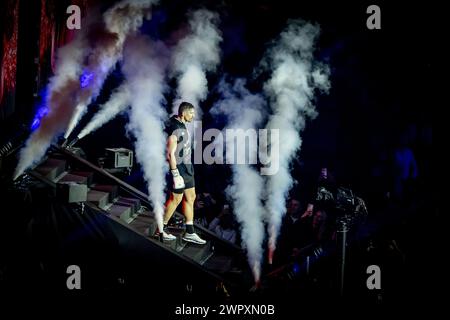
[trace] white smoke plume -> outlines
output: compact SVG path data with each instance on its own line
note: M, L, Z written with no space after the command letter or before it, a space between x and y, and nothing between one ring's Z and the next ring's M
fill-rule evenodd
M233 200L234 208L234 213L241 227L243 242L247 251L248 261L253 273L255 282L259 282L261 270L261 263L263 252L262 244L264 237L264 230L263 217L264 209L261 198L263 194L264 182L263 178L258 171L246 164L232 166L233 175L231 184L226 190L228 196ZM264 119L264 111L265 101L261 95L253 94L246 89L244 79L237 79L232 87L223 81L220 83L219 90L224 98L213 106L210 112L213 116L222 115L226 115L228 119L228 124L226 129L240 129L245 130L252 129L256 130ZM257 152L257 141L251 141L246 145L246 139L235 139L235 144L244 144L236 148L242 147L247 150L249 155ZM227 142L227 155L230 151L229 149L235 146ZM251 163L249 159L246 163Z
M158 225L159 230L162 231L163 225L162 217L163 217L165 197L164 191L165 185L165 174L168 169L166 158L166 136L164 132L164 124L167 114L163 105L165 101L163 94L166 89L165 74L168 63L168 51L161 42L152 42L144 36L135 36L128 39L124 49L125 55L123 69L129 89L131 107L129 113L129 121L128 128L136 138L135 145L136 158L143 170L148 189L149 196Z
M310 23L299 20L292 20L280 35L278 40L269 50L263 62L263 68L271 72L271 76L264 86L265 94L269 97L272 112L267 125L267 129L280 129L279 155L270 155L270 157L279 157L280 168L277 173L268 177L267 186L266 212L268 213L269 233L269 263L271 263L272 255L276 247L276 243L282 219L286 211L286 197L294 182L293 178L290 173L290 162L300 149L302 141L300 133L304 128L308 118L312 119L318 115L314 103L314 96L316 89L327 91L330 86L328 79L329 69L313 60L314 46L320 32L319 27Z
M72 41L58 50L57 55L55 73L49 80L46 92L45 100L45 104L48 109L48 113L41 120L40 126L31 134L20 153L20 158L14 174L14 180L18 177L27 169L35 164L42 158L52 142L54 138L64 130L69 122L74 107L73 100L79 89L79 78L82 72L83 61L89 46L86 32L92 25L94 20L99 19L99 15L97 11L91 11L86 20L86 27L78 32Z
M201 9L188 14L190 29L190 33L179 41L174 50L174 54L171 65L171 72L178 80L175 102L173 106L173 112L177 113L179 105L181 101L187 101L193 104L196 109L197 118L201 119L202 115L199 103L205 99L208 91L206 73L215 71L220 61L220 50L219 45L222 40L221 34L217 27L219 22L219 18L217 14L204 9Z
M40 127L33 132L21 152L19 162L14 174L14 179L21 175L24 171L39 161L43 156L55 137L66 130L65 137L67 138L81 117L87 106L98 94L108 73L121 56L122 45L126 35L136 30L142 23L144 15L148 15L151 5L157 3L157 0L123 0L104 13L102 22L102 17L97 10L90 9L81 29L73 41L58 50L55 74L50 80L47 88L46 105L49 109L48 113L41 121ZM80 79L84 74L86 82L85 88L80 88Z
M91 120L82 131L78 134L77 138L80 139L93 132L112 119L118 114L122 112L129 106L130 102L130 95L128 87L126 84L121 84L112 94L109 100L104 104L100 107L100 111L97 112Z
M88 61L84 71L84 76L91 79L86 79L86 87L79 94L76 107L64 136L66 140L87 110L87 106L98 96L105 80L115 65L122 57L123 44L127 35L136 32L138 28L142 25L144 16L148 16L150 7L158 2L158 0L123 0L116 4L105 12L103 16L103 23L96 26L90 32L91 49L87 58Z

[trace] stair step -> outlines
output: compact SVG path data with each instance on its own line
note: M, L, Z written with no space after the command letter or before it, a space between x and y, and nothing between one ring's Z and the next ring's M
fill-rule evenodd
M119 197L114 203L119 205L130 206L132 210L132 214L136 214L139 210L141 207L141 203L139 199L133 198Z
M213 252L211 249L211 245L209 240L207 243L203 245L196 244L189 242L187 242L187 243L181 252L184 255L190 258L198 263L202 265L212 256Z
M178 252L182 252L186 246L187 243L186 242L182 240L182 235L184 234L184 230L176 229L170 229L169 227L169 233L170 233L175 236L176 236L176 240L170 241L165 241L164 243L168 246L174 250Z
M66 203L74 203L85 202L87 199L88 188L86 184L78 183L71 181L62 181L64 182L59 181L57 184L56 193L58 199Z
M184 232L184 230L176 229L168 229L169 233L175 236L177 238L175 240L165 241L162 242L168 247L175 251L180 252L183 250L186 245L186 242L182 240L182 236ZM157 230L157 224L155 220L153 220L151 224L147 227L146 231L146 235L150 237L152 237L157 240L159 240L159 236L155 235L155 234Z
M131 208L128 206L123 206L115 204L114 204L106 210L109 213L114 216L119 218L123 221L127 223L130 223L134 218L133 214L131 212Z
M109 194L109 198L108 200L109 202L113 202L118 196L118 194L119 190L117 185L116 185L96 184L94 185L92 185L91 188L93 190L104 192Z
M163 240L163 244L167 247L170 248L175 251L180 252L185 248L186 244L181 238L181 235L177 235L173 234L176 238L175 240L171 240L169 241ZM159 241L159 236L155 234L156 230L156 228L152 233L149 228L146 231L147 236L154 239L154 240Z
M43 176L52 181L55 182L55 179L61 175L65 170L66 166L66 162L67 161L59 159L49 158L35 168L34 170Z
M156 234L157 228L157 224L155 219L146 212L136 216L136 218L130 224L131 227L136 230L140 233L147 237L151 237L155 240L159 240L159 236ZM169 229L169 232L174 235L178 239L170 241L163 241L164 245L178 252L182 251L186 245L186 242L182 240L182 236L184 232L184 229Z
M204 265L205 267L214 272L216 272L222 274L230 271L232 266L233 259L229 256L223 255L214 254Z
M142 213L144 214L140 214L130 223L130 227L137 231L141 234L147 237L149 236L153 236L156 230L156 223L154 223L154 218L147 213ZM149 227L153 227L151 228L149 230Z
M82 176L85 177L87 181L87 185L90 186L92 185L93 181L93 179L94 173L89 171L83 171L73 170L75 171L70 171L70 175L71 174L78 176Z
M109 194L105 192L103 192L96 190L89 190L87 196L87 201L90 202L94 203L96 205L100 208L105 209L108 203Z
M57 181L58 183L73 182L79 184L87 185L87 178L83 176L75 175L71 173L67 172L67 173L61 176L61 178L58 177Z

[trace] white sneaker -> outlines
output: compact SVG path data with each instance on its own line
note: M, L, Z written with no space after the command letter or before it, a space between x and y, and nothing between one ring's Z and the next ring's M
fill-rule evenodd
M186 232L183 237L184 242L185 241L194 243L199 244L205 244L206 242L206 241L202 239L195 233L188 233Z
M166 241L172 241L176 239L176 237L175 236L164 231L162 232L163 238L163 240Z

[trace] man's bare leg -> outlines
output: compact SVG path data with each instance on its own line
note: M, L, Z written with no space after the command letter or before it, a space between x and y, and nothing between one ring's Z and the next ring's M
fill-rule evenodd
M194 204L196 196L195 189L193 186L192 188L186 189L184 190L183 207L183 212L185 216L186 220L186 224L193 224L194 214Z
M183 194L179 194L171 192L170 196L165 205L165 211L163 221L164 225L167 225L168 222L183 198Z
M202 245L206 243L206 241L200 238L195 232L193 224L194 216L194 203L196 196L195 192L195 188L189 188L184 191L183 206L183 212L186 218L186 232L183 237L183 240L194 243L198 244L202 244Z

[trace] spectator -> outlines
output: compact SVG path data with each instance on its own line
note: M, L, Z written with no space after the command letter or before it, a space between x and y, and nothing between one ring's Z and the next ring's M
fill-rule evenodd
M418 175L418 171L416 159L414 154L411 148L407 146L404 140L393 150L393 196L400 201L404 200L408 200L412 195L413 188Z
M286 215L283 220L278 241L277 248L275 252L274 261L278 264L283 264L287 262L292 254L292 250L297 247L299 247L299 243L304 242L305 233L302 230L301 205L299 200L295 198L290 198L287 203Z
M196 224L198 224L206 228L207 228L210 222L213 218L212 215L215 215L217 201L209 193L203 192L197 195L196 200L194 204L194 208L197 212L195 220Z
M208 229L212 231L222 238L234 244L236 243L236 236L237 236L235 228L234 219L232 214L228 205L224 205L223 209L219 215L213 219L209 225Z

